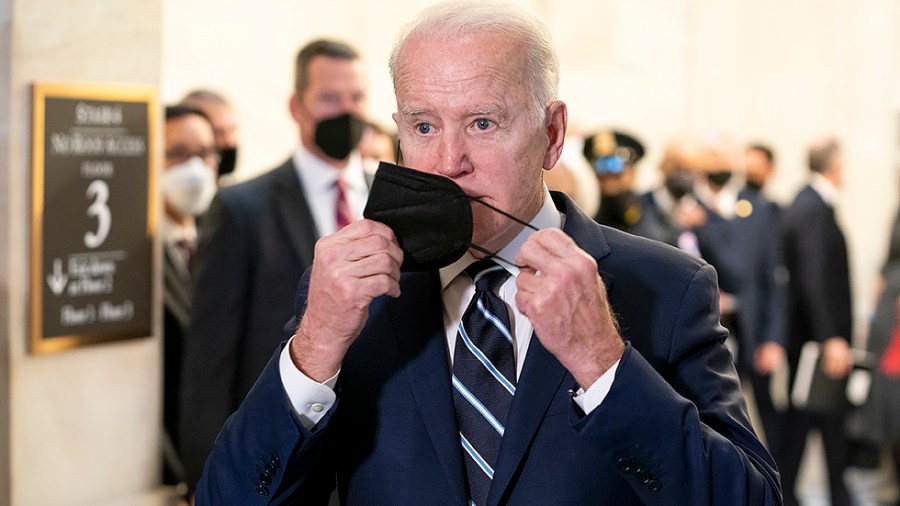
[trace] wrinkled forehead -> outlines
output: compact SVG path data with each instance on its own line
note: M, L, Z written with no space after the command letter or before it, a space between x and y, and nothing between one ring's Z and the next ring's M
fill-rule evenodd
M406 40L398 54L397 69L394 86L400 112L411 103L430 95L434 95L489 104L507 102L503 98L517 98L523 95L523 85L521 81L522 57L518 55L511 40L496 33L463 35L455 37L444 35L419 35Z

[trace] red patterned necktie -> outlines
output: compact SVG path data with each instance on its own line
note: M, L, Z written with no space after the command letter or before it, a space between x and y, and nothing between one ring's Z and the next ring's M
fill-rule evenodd
M187 239L182 239L176 242L176 246L179 250L181 254L188 272L192 272L193 268L193 262L196 251L196 244L194 241Z
M341 179L336 179L335 184L337 193L336 204L336 230L340 230L352 221L352 213L346 197L347 184Z

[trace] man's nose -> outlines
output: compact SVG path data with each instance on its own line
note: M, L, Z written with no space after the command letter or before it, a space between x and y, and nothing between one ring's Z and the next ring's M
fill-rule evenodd
M349 113L353 114L357 116L361 116L364 108L363 106L363 102L359 100L352 96L347 96L341 98L340 106L343 113Z
M460 134L446 132L441 138L438 157L437 172L441 175L450 178L458 177L472 171L472 167L468 157L464 140Z

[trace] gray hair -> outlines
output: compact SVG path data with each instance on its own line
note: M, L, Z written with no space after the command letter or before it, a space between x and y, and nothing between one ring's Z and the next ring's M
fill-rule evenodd
M817 173L824 174L830 169L834 156L840 152L840 147L837 141L833 139L824 139L816 142L809 148L808 157L808 162L809 168L812 172Z
M488 0L459 0L439 3L422 11L413 23L405 27L391 51L389 62L390 73L396 93L399 54L407 41L420 37L430 39L453 39L462 34L490 32L507 35L516 40L521 48L525 62L522 78L525 88L533 103L528 114L533 124L542 124L546 121L545 108L558 97L559 77L559 60L548 28L537 16L522 8L510 4Z
M195 107L200 107L207 104L217 104L228 105L228 102L226 98L217 92L207 89L196 89L191 91L181 100L181 104L189 105Z

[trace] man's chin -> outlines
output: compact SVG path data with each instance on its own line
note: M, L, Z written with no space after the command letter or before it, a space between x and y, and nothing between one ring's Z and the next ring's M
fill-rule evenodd
M473 235L472 243L480 247L493 253L497 252L507 245L519 232L523 226L509 219L509 222L500 224L492 223L492 233L484 233L476 226Z

